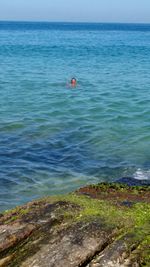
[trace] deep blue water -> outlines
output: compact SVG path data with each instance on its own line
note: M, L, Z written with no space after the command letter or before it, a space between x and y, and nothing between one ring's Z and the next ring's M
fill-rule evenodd
M0 100L0 210L7 209L41 196L69 192L88 183L96 183L102 181L113 181L124 176L129 176L141 179L150 179L150 53L150 25L142 24L92 24L54 23L0 22L0 91L1 95ZM73 75L77 78L78 84L76 88L71 88L67 85Z

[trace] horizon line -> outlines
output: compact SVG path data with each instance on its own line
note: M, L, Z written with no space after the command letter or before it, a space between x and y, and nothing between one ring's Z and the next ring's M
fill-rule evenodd
M106 22L86 21L58 21L42 20L1 20L0 18L0 22L16 22L20 23L24 22L29 23L59 23L74 24L142 24L149 25L150 23L150 22L116 22L118 21L114 22L108 22L110 21Z

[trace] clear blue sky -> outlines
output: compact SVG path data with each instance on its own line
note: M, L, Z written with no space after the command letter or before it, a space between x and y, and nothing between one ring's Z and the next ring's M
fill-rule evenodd
M98 22L141 22L150 23L150 0L0 0L0 20L16 20L39 21L61 21Z

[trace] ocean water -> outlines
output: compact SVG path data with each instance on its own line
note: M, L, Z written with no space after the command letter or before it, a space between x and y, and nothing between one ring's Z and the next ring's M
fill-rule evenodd
M0 210L8 209L36 198L48 195L61 194L72 191L87 184L103 181L114 181L121 177L134 177L138 179L150 179L150 25L134 24L96 24L46 23L0 22L0 154ZM75 89L67 85L73 76L77 78L78 83Z

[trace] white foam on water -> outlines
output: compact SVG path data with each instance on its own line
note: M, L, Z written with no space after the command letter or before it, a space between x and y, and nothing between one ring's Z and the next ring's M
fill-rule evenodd
M136 179L141 180L150 180L150 170L147 170L145 171L139 168L140 169L136 169L138 170L134 173L133 177Z

